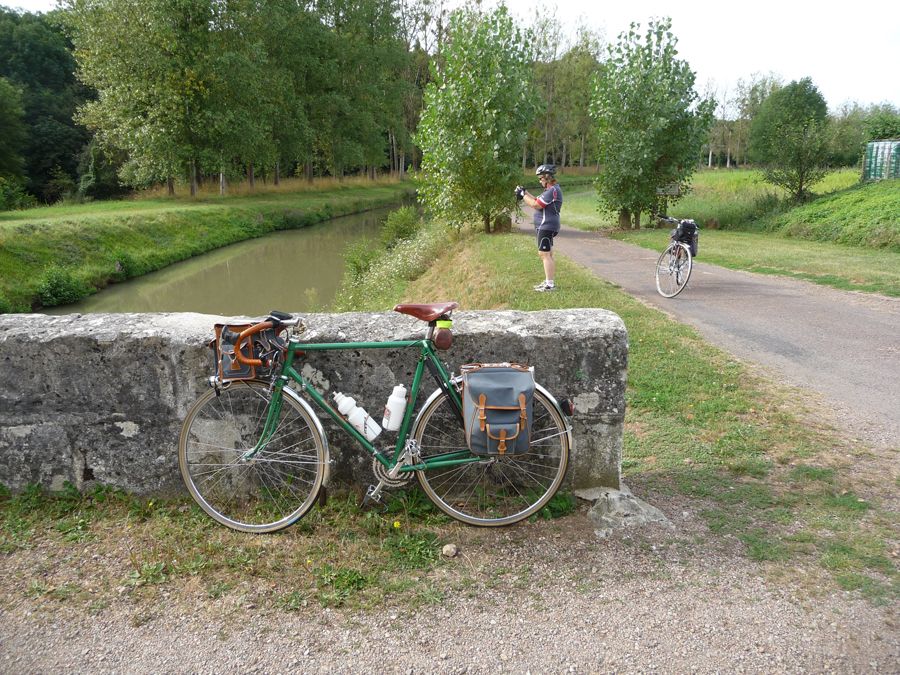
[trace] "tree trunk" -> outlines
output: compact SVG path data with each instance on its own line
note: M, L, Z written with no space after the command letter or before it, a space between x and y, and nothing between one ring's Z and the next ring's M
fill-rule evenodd
M627 209L620 209L618 217L618 224L620 229L626 230L631 228L631 212Z
M304 169L305 175L307 182L311 183L313 180L313 169L312 162L308 161L305 165Z
M255 174L254 165L251 161L248 168L248 178L251 189L255 187Z
M167 192L169 196L175 196L175 190L174 179L170 175L167 179Z
M584 151L585 137L586 136L582 135L580 141L581 141L580 146L580 154L579 165L582 169L584 166Z
M562 155L561 168L564 168L566 166L567 158L567 143L565 142L564 141L562 151Z
M189 168L190 176L190 194L193 198L197 195L198 187L197 175L196 166L195 160L191 160Z
M280 161L277 161L275 165L274 182L276 186L280 185Z
M487 234L491 234L491 221L489 213L483 213L484 232Z
M730 168L731 166L731 150L730 146L729 146L726 153L726 168Z
M708 168L711 168L712 166L713 152L711 148L708 155Z
M639 210L634 213L634 229L640 229L641 225L641 211Z
M223 196L226 194L226 190L227 186L224 172L220 170L219 177L219 194Z

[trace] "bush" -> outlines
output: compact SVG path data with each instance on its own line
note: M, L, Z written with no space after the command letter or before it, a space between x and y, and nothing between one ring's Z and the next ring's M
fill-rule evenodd
M421 228L421 221L415 207L411 206L405 206L390 213L381 229L380 239L383 246L390 249L401 241L413 239Z
M30 208L37 204L36 199L25 191L21 184L16 181L0 176L0 211Z
M43 273L38 286L38 295L43 306L54 306L67 304L75 302L89 295L93 289L86 283L76 277L70 269L51 264Z
M347 246L345 254L345 262L348 274L353 281L361 279L369 270L381 254L381 250L369 238L363 238Z
M0 292L0 314L13 313L13 308L12 303Z

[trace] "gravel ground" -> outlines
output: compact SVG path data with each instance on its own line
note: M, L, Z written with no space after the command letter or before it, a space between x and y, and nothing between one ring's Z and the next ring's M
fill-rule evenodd
M503 530L461 529L460 554L437 569L448 577L465 572L480 580L471 587L448 594L445 603L412 609L399 604L371 612L323 609L313 602L296 613L278 609L266 596L265 581L248 579L243 587L216 601L189 584L164 591L155 603L122 594L98 613L50 600L30 598L6 584L0 611L0 671L7 673L67 673L386 672L840 672L900 672L900 637L896 607L876 606L817 578L814 570L767 568L747 560L735 540L710 537L688 505L669 504L665 509L674 528L643 527L598 540L583 510L559 521L523 525ZM9 580L28 559L13 556L4 575Z

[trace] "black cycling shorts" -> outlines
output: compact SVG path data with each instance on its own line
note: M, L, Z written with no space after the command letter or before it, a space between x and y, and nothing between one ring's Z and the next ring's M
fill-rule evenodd
M552 250L554 237L559 233L556 231L542 229L538 229L536 232L538 250L544 252L549 252Z

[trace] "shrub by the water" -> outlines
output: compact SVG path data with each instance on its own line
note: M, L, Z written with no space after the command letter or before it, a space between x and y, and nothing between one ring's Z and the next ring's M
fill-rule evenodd
M52 306L73 303L89 295L92 291L91 286L77 277L70 269L55 265L51 265L45 269L38 286L38 295L43 306Z
M421 227L421 220L414 206L405 206L390 213L382 226L380 236L382 245L389 249L394 247L398 242L414 238Z

